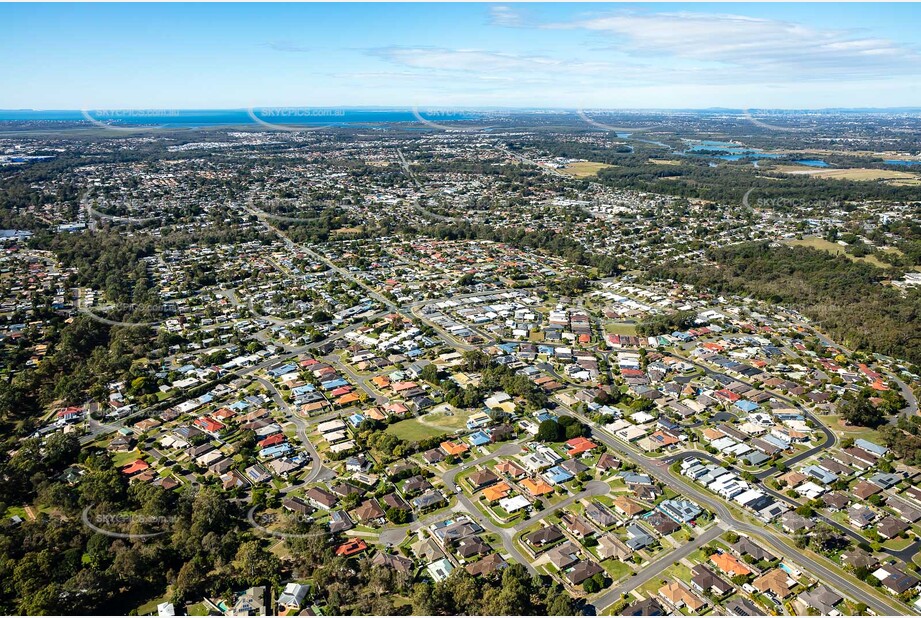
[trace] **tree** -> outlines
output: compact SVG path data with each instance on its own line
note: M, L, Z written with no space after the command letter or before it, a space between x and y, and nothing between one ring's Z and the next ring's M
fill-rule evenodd
M438 384L438 369L434 364L431 364L424 366L420 373L420 378L423 380L432 384Z
M410 519L410 514L407 510L394 507L391 507L386 510L387 519L391 522L399 525L406 524Z
M603 587L604 580L602 575L601 577L601 581L599 581L598 576L602 574L599 573L585 580L582 585L585 592L591 594L600 591Z
M557 442L562 440L565 435L565 431L558 422L552 419L548 419L541 422L536 435L536 440L544 442Z
M48 438L45 445L45 457L48 464L53 468L57 469L75 462L80 451L81 446L79 440L75 434L71 433L55 433Z
M237 551L234 560L235 571L242 582L249 586L254 586L276 581L279 575L280 562L277 556L263 547L259 541L254 540L243 543Z
M575 605L570 597L564 593L557 592L552 596L552 600L547 605L547 615L554 616L569 616L577 614Z
M866 427L877 427L887 421L885 415L881 410L877 408L866 398L862 396L852 396L848 395L842 400L843 402L838 409L838 413L844 420L850 424Z
M849 543L846 538L840 535L835 529L828 525L820 522L813 530L811 543L813 548L817 551L832 551L846 547Z

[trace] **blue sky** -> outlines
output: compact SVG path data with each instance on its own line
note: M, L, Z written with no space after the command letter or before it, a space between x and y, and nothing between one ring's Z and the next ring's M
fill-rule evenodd
M679 4L432 4L0 4L0 109L242 108L264 106L347 106L639 108L788 108L921 106L921 11L913 4Z

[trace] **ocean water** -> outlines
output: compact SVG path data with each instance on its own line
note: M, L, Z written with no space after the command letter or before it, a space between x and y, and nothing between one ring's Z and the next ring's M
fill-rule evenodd
M287 127L296 126L337 126L353 124L421 123L412 110L384 109L297 108L266 108L230 110L170 110L166 109L130 110L0 110L0 121L36 121L95 122L116 126L156 126L182 128L227 126L265 126L261 123ZM472 120L482 116L478 113L462 111L429 111L419 108L418 113L423 120L435 124Z

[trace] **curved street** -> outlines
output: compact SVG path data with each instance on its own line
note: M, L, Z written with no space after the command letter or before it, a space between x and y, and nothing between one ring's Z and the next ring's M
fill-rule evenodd
M808 570L830 584L847 591L854 597L881 615L910 615L911 611L896 601L879 597L870 586L851 577L843 576L832 570L836 566L827 559L818 555L814 558L798 549L782 536L770 530L762 524L754 525L735 516L723 501L697 487L680 477L673 476L666 461L650 459L605 432L597 430L592 435L637 465L642 469L679 494L690 498L714 512L723 523L730 525L731 529L758 538L778 555L791 555ZM591 421L566 406L562 406L575 417L591 426Z

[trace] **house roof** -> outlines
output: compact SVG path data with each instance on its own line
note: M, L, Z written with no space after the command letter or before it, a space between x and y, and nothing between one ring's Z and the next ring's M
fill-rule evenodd
M507 483L503 482L484 489L482 495L490 502L494 502L507 496L511 490L511 488Z
M529 493L533 496L539 496L552 492L553 488L547 482L540 480L534 480L529 478L521 482L521 486Z
M604 569L596 563L590 560L586 560L578 562L566 575L566 576L573 585L578 585L596 574L604 572Z
M738 541L730 547L740 555L750 555L757 560L764 560L771 561L776 557L759 545L753 542L748 537L740 537Z
M628 606L621 611L619 615L626 616L660 616L665 615L665 610L656 598L648 598Z
M785 598L790 595L791 590L787 582L789 578L788 573L778 568L766 572L752 581L752 585L761 592L771 592L777 597L781 599Z
M150 467L149 464L142 459L138 459L130 464L122 468L122 473L129 475L133 475L148 469Z
M628 516L632 517L646 511L647 509L635 501L625 496L617 496L613 501L614 507Z
M578 561L579 557L579 551L577 546L569 540L567 542L552 548L546 554L549 560L559 569L564 569Z
M692 580L696 585L705 590L709 590L714 588L723 593L733 590L733 586L724 580L703 564L697 564L692 569Z
M356 538L348 541L337 547L335 552L337 556L351 556L366 550L368 547L364 540Z
M800 594L798 598L807 606L819 610L822 615L829 615L832 608L843 600L842 596L823 584L819 584L815 589Z
M685 605L689 610L694 611L698 610L705 606L706 602L677 581L670 581L659 588L658 594L676 606Z
M465 444L461 443L456 443L449 441L445 441L440 444L441 449L448 455L461 455L469 450L469 446Z
M465 566L466 571L474 576L478 576L487 575L506 566L505 560L495 553L492 553L471 564Z
M487 469L474 471L468 478L470 484L474 487L482 487L497 482L500 478L494 473Z
M566 446L570 455L575 456L593 449L598 445L584 437L577 437L566 441Z
M356 517L359 521L366 521L379 519L385 516L384 512L376 500L370 499L364 502L354 510Z
M535 531L526 535L525 538L527 542L533 545L544 545L565 538L561 530L555 525L549 525Z
M501 474L506 474L514 478L519 477L525 474L525 470L513 462L509 461L502 461L495 466L495 471Z
M403 573L412 573L413 561L402 556L383 552L379 552L372 558L372 564L376 566L383 566L397 571Z
M726 573L733 575L746 575L751 574L751 570L732 555L724 552L725 553L714 553L709 558L719 569Z

